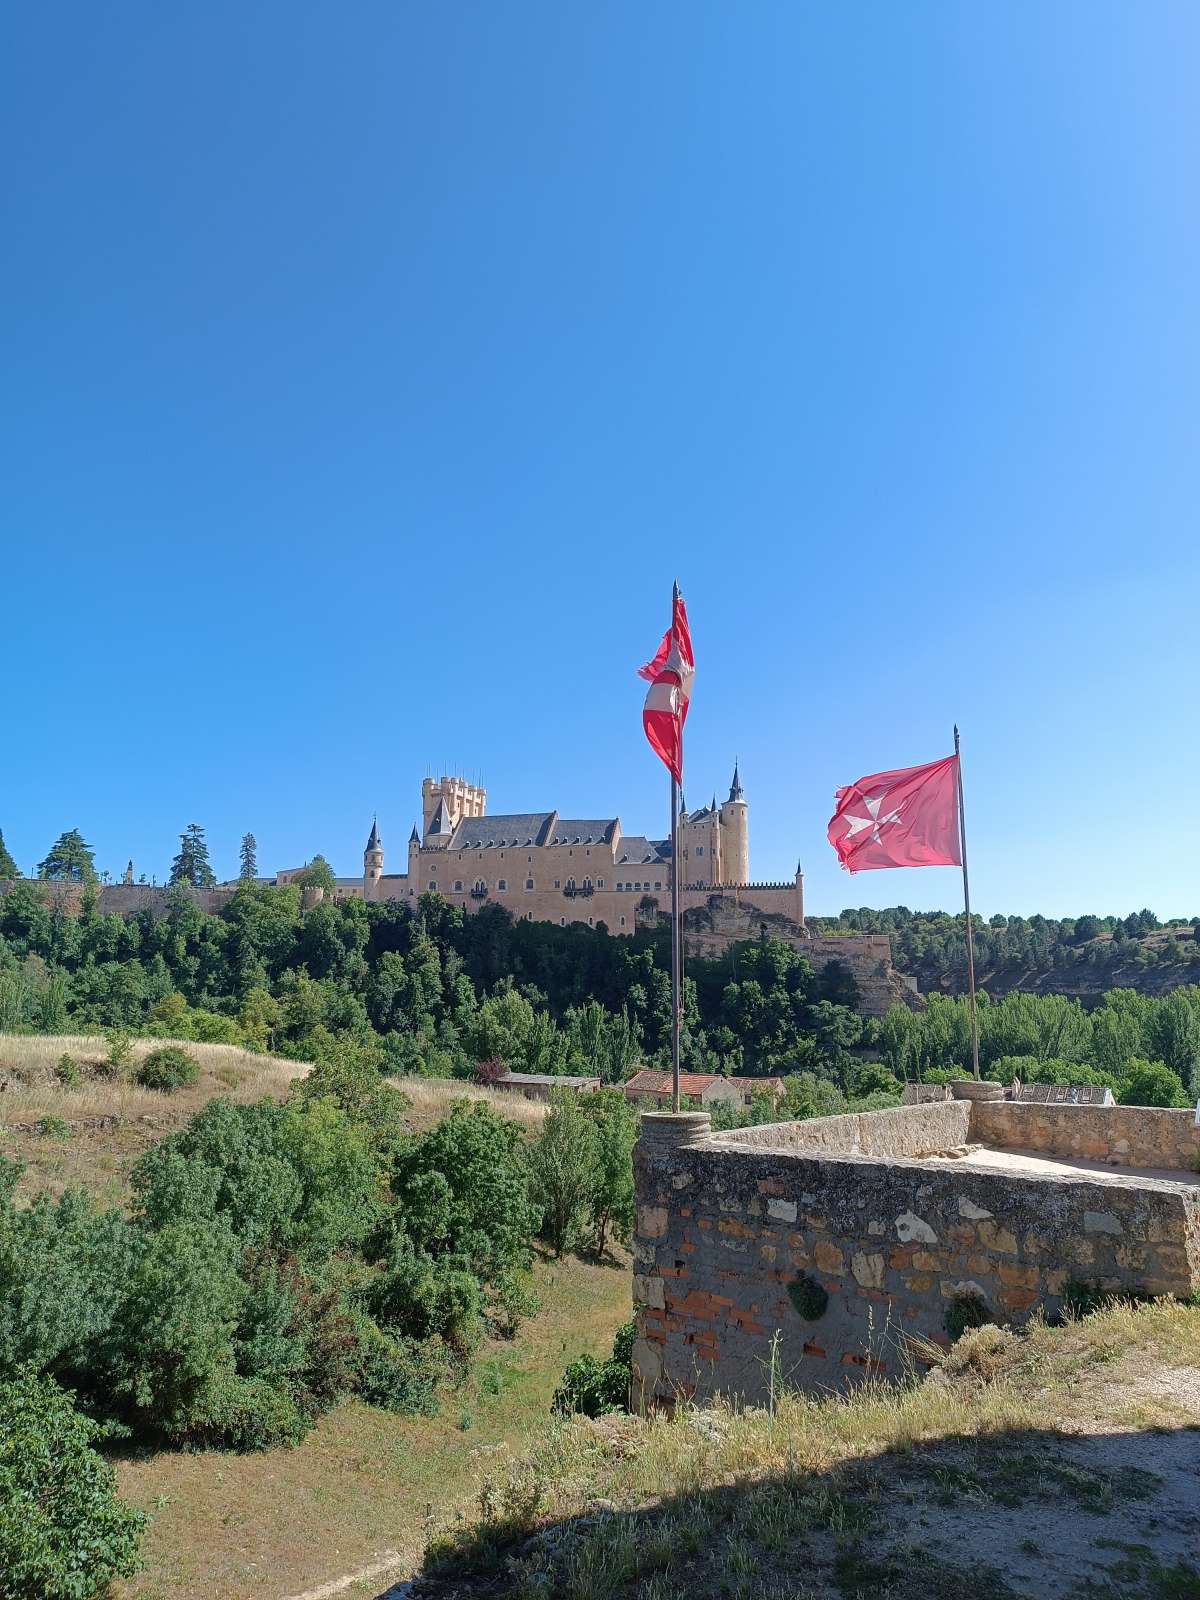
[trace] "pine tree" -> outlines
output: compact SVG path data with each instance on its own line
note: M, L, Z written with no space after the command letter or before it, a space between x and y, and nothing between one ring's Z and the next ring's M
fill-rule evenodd
M257 859L256 852L257 848L255 836L248 832L242 837L240 849L240 868L239 877L244 880L251 880L257 877Z
M181 836L181 848L173 862L169 881L170 885L183 884L196 888L208 888L215 885L216 879L209 863L208 852L204 837L204 829L192 822Z
M97 880L92 851L76 828L61 835L37 869L39 878L54 881L68 881L94 884Z
M0 881L15 879L21 877L19 868L5 845L2 831L0 831Z

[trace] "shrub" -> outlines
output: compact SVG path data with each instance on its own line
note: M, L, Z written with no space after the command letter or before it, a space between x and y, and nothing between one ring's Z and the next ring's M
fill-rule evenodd
M811 1321L819 1320L827 1309L829 1297L828 1292L818 1281L807 1274L801 1273L788 1286L788 1296L797 1312L805 1319Z
M59 1082L66 1088L73 1088L78 1086L80 1079L78 1064L69 1053L63 1053L55 1069L55 1075Z
M68 1122L58 1116L48 1115L39 1119L36 1124L36 1131L42 1136L63 1139L69 1138L71 1134L71 1128Z
M143 1087L169 1093L178 1088L194 1084L199 1078L199 1066L194 1057L179 1045L161 1046L146 1057L137 1073L137 1082Z
M119 1075L130 1063L132 1056L132 1034L124 1028L115 1027L106 1030L106 1038L108 1045L108 1053L104 1064L111 1075Z
M369 1318L363 1318L359 1326L359 1370L357 1389L363 1399L388 1411L403 1415L432 1415L436 1410L435 1389L436 1365L428 1350L419 1345L387 1335Z
M958 1340L968 1330L983 1327L992 1321L991 1313L984 1298L974 1291L964 1290L954 1295L949 1301L944 1316L945 1331L952 1340Z
M562 1414L582 1414L591 1418L628 1410L632 1370L631 1360L636 1331L636 1324L631 1320L619 1328L615 1336L612 1354L604 1363L585 1353L566 1368L562 1382L553 1397L552 1411Z
M0 1384L0 1600L87 1600L106 1591L113 1579L131 1576L139 1567L137 1548L146 1518L116 1497L114 1471L91 1447L100 1430L74 1409L70 1394L26 1369Z
M522 1321L537 1314L541 1303L527 1273L506 1269L495 1276L487 1301L486 1314L489 1332L496 1338L514 1339Z

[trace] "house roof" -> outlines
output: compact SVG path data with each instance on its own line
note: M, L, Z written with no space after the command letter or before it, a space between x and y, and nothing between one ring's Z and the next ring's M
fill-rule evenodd
M650 1094L673 1093L673 1081L670 1073L644 1069L633 1075L624 1085L625 1089ZM680 1091L682 1095L699 1096L720 1078L718 1074L680 1073Z
M494 1081L498 1084L510 1084L515 1086L538 1085L569 1087L578 1087L600 1083L599 1076L579 1076L544 1074L536 1074L507 1071Z
M680 1072L680 1091L682 1095L699 1096L714 1084L724 1082L737 1086L750 1088L783 1087L783 1080L777 1076L760 1078L730 1075L689 1073ZM647 1069L642 1069L625 1082L624 1089L651 1094L671 1093L673 1088L671 1073Z
M1111 1092L1105 1086L1091 1085L1072 1085L1031 1083L1021 1085L1016 1097L1019 1103L1063 1104L1078 1105L1103 1105L1108 1103Z

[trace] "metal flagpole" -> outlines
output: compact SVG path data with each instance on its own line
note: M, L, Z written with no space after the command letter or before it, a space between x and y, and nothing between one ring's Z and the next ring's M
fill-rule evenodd
M980 1078L978 1029L972 923L969 892L969 883L965 826L965 811L960 752L960 737L957 723L954 727L954 747L957 760L958 812L960 852L963 876L966 934L966 943L973 1074L976 1081Z
M682 962L682 944L679 915L679 839L678 818L679 784L672 773L671 782L671 944L672 966L672 1108L674 1113L680 1112L680 1041ZM675 608L679 595L678 585L676 581L673 585L671 632L673 640L675 624ZM680 732L680 770L682 773L682 726Z

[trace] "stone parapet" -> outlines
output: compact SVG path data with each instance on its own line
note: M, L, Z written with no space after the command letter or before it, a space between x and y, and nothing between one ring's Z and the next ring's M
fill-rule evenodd
M990 1146L1028 1151L1054 1157L1099 1161L1115 1167L1137 1167L1147 1169L1178 1169L1182 1175L1200 1173L1200 1131L1193 1111L1131 1106L1084 1106L1012 1102L976 1104L972 1109L971 1139Z
M707 1137L696 1127L670 1132L666 1118L648 1118L635 1151L634 1298L637 1328L633 1357L635 1402L649 1408L717 1393L758 1403L779 1383L815 1391L835 1390L867 1376L899 1376L920 1361L920 1339L946 1346L957 1308L996 1322L1021 1324L1038 1308L1055 1315L1072 1279L1108 1292L1185 1296L1200 1286L1200 1189L1193 1184L1111 1174L1017 1172L895 1154L884 1158L828 1148L838 1143L889 1151L961 1140L977 1107L961 1101L847 1118L772 1127Z

